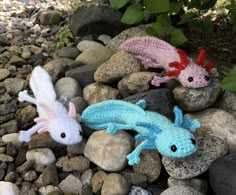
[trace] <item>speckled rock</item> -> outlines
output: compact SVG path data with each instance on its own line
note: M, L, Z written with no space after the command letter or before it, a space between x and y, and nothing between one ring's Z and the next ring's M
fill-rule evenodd
M87 50L93 49L97 50L105 48L104 47L102 44L95 41L88 40L84 40L82 41L77 44L77 49L81 52L83 52Z
M57 51L57 55L61 58L66 58L75 59L79 54L79 50L78 52L77 48L73 47L63 47L63 48Z
M34 106L30 105L27 106L20 110L16 113L16 117L19 123L22 124L26 124L32 122L33 122L34 118L36 118L37 114L36 108Z
M37 175L35 171L31 170L31 171L26 172L23 176L22 178L26 181L32 182L33 181L37 178Z
M60 97L67 97L65 98L70 99L76 96L81 96L82 94L82 90L78 83L74 78L68 77L63 77L56 82L55 86L55 90L59 98Z
M8 69L2 68L4 69L0 69L0 81L4 80L6 78L10 75L10 71Z
M221 93L222 91L219 80L212 80L212 81L209 86L203 88L193 89L181 87L176 87L173 91L174 97L175 99L183 110L189 112L198 111L204 109L205 109L215 103L216 100Z
M17 122L16 120L13 120L9 121L0 125L0 128L4 129L6 132L10 134L11 133L16 133L18 129Z
M61 192L59 188L56 186L50 185L46 185L48 186L43 186L38 189L38 191L39 193L45 195L43 194L47 194L47 195L52 192L58 191Z
M18 56L14 55L12 55L10 60L9 63L13 65L20 66L24 65L25 64L25 60Z
M104 34L100 34L102 35L99 35L98 40L102 41L104 45L108 45L107 44L112 38L108 35Z
M58 178L56 166L53 164L48 165L45 169L44 169L42 173L42 177L43 185L47 185L51 184L57 186L59 182L59 179Z
M71 174L68 176L63 180L61 182L59 185L60 189L65 193L81 194L82 184L79 178L76 177L72 174Z
M131 74L132 73L140 71L141 67L138 61L130 54L120 51L115 54L107 61L99 66L96 71L94 77L95 81L101 82L104 83L111 83L113 82L121 79L127 75Z
M129 184L125 177L119 174L115 173L112 173L107 175L104 181L101 192L101 195L123 195L128 194L129 188Z
M191 187L197 191L198 191L205 195L207 193L208 189L208 182L205 180L197 178L186 179L184 180L180 179L176 179L172 177L169 177L168 180L168 185L169 187L176 186L187 186Z
M137 73L132 73L123 78L118 84L118 86L119 92L124 96L122 97L126 97L132 94L149 90L150 86L151 79L157 74L153 72L135 72Z
M193 118L195 118L199 120L201 124L201 127L197 130L200 132L205 134L209 134L220 137L222 139L226 141L229 147L229 151L232 152L236 152L236 121L235 117L231 114L223 110L219 109L210 108L203 111L198 112L193 114L188 114Z
M102 83L93 83L87 86L83 89L83 96L85 100L86 100L89 105L100 102L105 100L114 99L118 99L119 95L119 94L118 90L109 86L101 84Z
M131 136L127 133L123 131L120 131L114 135L109 134L104 130L100 131L97 131L92 134L89 138L86 145L84 153L85 157L86 157L91 161L102 168L103 169L107 171L119 171L123 169L127 164L127 156L131 151L133 148L133 137Z
M0 181L0 195L19 195L20 192L18 188L15 184L8 182Z
M95 173L91 180L91 184L92 190L94 193L98 193L101 189L104 181L107 175L108 174L103 171L97 171L99 172Z
M26 153L26 158L28 161L33 160L34 160L36 164L43 165L48 165L52 163L56 160L54 155L52 151L53 150L51 150L47 148L38 148L40 149L35 149L31 150Z
M196 153L190 156L183 159L173 159L166 157L162 157L162 162L166 170L170 176L175 178L178 179L186 179L195 177L207 171L212 162L218 158L225 155L226 154L228 150L227 145L224 141L217 137L214 137L209 135L206 135L202 136L198 136L197 139L198 149Z
M22 145L21 141L20 143L18 139L19 137L19 133L9 133L11 134L7 134L3 136L2 135L2 139L5 143L9 143L10 142L18 146L21 146Z
M27 85L27 81L22 79L16 78L8 78L4 80L6 91L10 94L14 95L18 95L19 92L26 88Z
M93 175L93 170L91 169L87 169L81 176L81 181L83 185L90 185L91 183L91 182Z
M5 162L13 162L14 160L14 158L8 155L4 154L0 154L0 161Z
M149 184L155 181L159 176L161 171L161 160L157 151L153 150L149 150L151 151L143 151L140 156L140 160L141 160L139 164L133 166L133 171L136 173L142 173L147 176Z
M128 195L152 195L152 193L138 186L132 186L130 191Z
M174 186L169 188L168 188L159 195L203 195L203 194L188 186Z
M95 49L90 49L86 50L79 55L78 56L75 60L79 63L82 64L86 65L91 64L100 64L104 62L110 58L112 54L111 51L103 46L103 47Z
M40 24L44 25L48 25L59 24L59 23L61 20L61 16L59 11L55 10L46 10L48 11L44 11L39 14L38 19Z

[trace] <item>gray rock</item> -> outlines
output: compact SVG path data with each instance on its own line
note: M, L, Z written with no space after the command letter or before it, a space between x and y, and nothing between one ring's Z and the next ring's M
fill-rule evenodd
M31 182L35 180L37 177L37 175L35 171L31 170L31 171L26 172L23 176L22 178L26 181L31 181Z
M16 118L20 125L22 125L24 128L24 125L27 125L28 123L32 123L34 119L35 117L36 119L37 113L36 108L34 106L30 105L27 106L22 109L17 111L19 112L16 113Z
M26 60L29 59L30 59L31 55L31 52L29 51L23 51L21 55L22 58Z
M180 179L176 179L172 177L169 177L168 180L168 185L169 187L176 186L187 186L191 187L197 191L201 192L204 195L207 193L208 189L208 182L206 180L195 178L188 179L184 180Z
M174 97L175 99L183 110L189 112L198 111L206 108L210 106L215 103L216 100L221 93L222 91L219 80L212 80L212 81L209 86L203 88L193 89L181 87L176 87L173 91Z
M15 119L15 114L13 113L8 114L3 116L0 116L0 124L5 122L11 120Z
M61 20L61 15L59 11L55 10L48 10L46 11L42 11L38 16L39 23L43 25L48 25L59 24Z
M149 151L142 151L142 153L140 155L140 163L136 165L133 165L133 171L136 173L141 173L147 176L149 184L155 181L159 176L161 172L161 160L159 156L157 151L155 150L151 150Z
M126 177L126 178L129 182L131 185L138 186L146 188L147 186L147 176L141 173L135 173L130 169L126 169L122 171L121 174Z
M52 184L53 185L58 186L59 182L59 179L58 179L56 166L54 164L50 164L52 165L49 165L43 170L42 175L43 184L46 185Z
M80 64L86 65L93 64L100 64L104 62L110 58L112 54L110 50L103 46L104 47L102 47L98 49L90 49L86 50L79 55L78 54L77 58L74 60Z
M8 78L4 80L6 90L9 94L16 95L21 91L25 89L27 85L27 81L22 79L16 78Z
M130 54L129 54L122 51L115 53L109 60L99 66L96 71L94 75L94 77L95 81L105 83L112 83L112 82L120 80L126 76L132 73L140 71L141 67L141 66L137 59L136 59Z
M206 136L200 136L196 137L197 139L198 149L196 153L188 157L181 159L173 159L163 156L162 161L163 164L166 170L170 176L175 178L178 179L186 179L195 177L207 171L212 162L218 158L226 154L228 150L226 143L222 140L220 138L208 135L204 135Z
M84 65L80 67L74 68L70 70L66 71L65 75L68 77L71 77L77 80L82 88L83 88L88 85L94 82L94 74L97 69L97 67L101 64L94 64L90 65Z
M83 185L90 185L93 175L93 173L92 169L89 169L85 171L81 176L81 181Z
M3 136L2 135L2 140L6 143L12 142L14 145L21 146L22 142L21 144L18 139L19 138L19 134L17 133L10 133L12 134L7 134ZM1 119L0 122L1 124ZM13 115L14 117L14 114Z
M111 195L124 194L128 194L129 188L129 184L125 177L119 174L115 173L112 173L106 176L102 187L101 194L102 195Z
M9 121L0 125L0 128L4 129L6 132L10 134L11 133L16 133L18 129L17 122L16 120L13 120Z
M82 41L77 44L77 49L81 52L85 52L83 51L94 49L98 51L101 49L104 49L104 46L102 44L95 41L88 40L84 40Z
M103 34L99 36L98 39L98 40L102 41L105 46L112 38L108 35Z
M86 101L83 97L77 96L78 97L74 97L69 100L70 102L74 103L76 110L77 113L80 114L81 114L88 105Z
M83 185L81 193L81 195L93 195L92 189L91 186L87 185Z
M162 192L160 195L203 195L203 194L188 186L174 186L172 187L171 187Z
M15 113L17 108L16 105L17 104L4 104L0 105L0 117L2 115L6 115L10 113Z
M206 134L210 134L214 136L217 136L226 141L229 147L229 151L232 152L236 152L236 121L235 117L231 114L223 110L211 108L193 114L189 114L189 116L195 119L195 118L199 120L201 124L201 127L197 130L200 132Z
M89 6L80 6L73 14L70 19L70 28L74 36L81 36L93 34L107 34L113 36L122 31L123 29L123 25L120 20L121 18L121 13L118 11L116 11L109 6L107 5L93 5Z
M99 192L100 192L101 189L104 181L107 175L104 171L98 171L97 174L96 172L92 178L91 183L92 191L97 194Z
M57 51L57 55L61 58L67 58L74 59L78 56L80 52L74 47L63 47L63 48Z
M6 150L6 154L13 157L17 154L17 150L15 145L11 143L8 143L7 146Z
M0 161L5 162L13 162L14 160L14 158L8 155L4 154L0 154Z
M209 172L210 183L212 188L216 195L224 195L222 194L232 195L236 194L236 154L234 153L235 154L230 154L226 156L219 158L212 163L210 167Z
M9 102L14 98L12 97L6 92L4 94L4 91L2 95L0 92L1 96L0 94L0 104L5 104ZM5 92L5 87L4 90Z
M130 191L128 195L152 195L152 193L138 186L132 186Z
M11 171L5 176L4 181L5 181L9 182L14 183L16 182L18 177L19 177L15 172Z
M20 192L18 188L15 184L8 182L0 181L0 195L18 195Z
M85 100L86 100L89 105L100 102L105 100L114 99L118 99L119 95L119 94L118 90L107 85L104 85L100 83L93 83L87 86L83 89L83 96Z
M88 159L103 169L107 171L119 171L123 169L127 164L127 156L131 151L133 148L133 137L132 137L127 133L123 131L120 131L114 135L109 134L104 130L100 131L97 131L92 134L89 138L86 145L85 149L84 154Z
M81 194L82 187L82 183L81 183L80 179L71 174L68 176L63 180L61 182L59 185L60 189L65 193L68 193Z
M25 60L15 55L13 55L10 60L9 63L12 65L21 66L25 64L26 63Z
M124 98L123 100L134 103L138 102L141 98L142 99L146 100L147 104L145 111L146 110L157 112L171 119L173 118L173 101L171 92L167 89L163 89L155 89L144 92L138 93L134 95Z
M59 98L60 97L67 97L65 98L70 99L76 96L81 96L82 94L82 90L78 83L74 78L68 77L63 77L56 82L55 86L55 90Z
M151 79L157 74L153 72L137 72L135 73L131 73L131 74L124 77L118 84L118 88L123 97L126 97L130 95L149 90L150 86Z
M34 162L32 161L25 161L24 164L20 165L22 166L17 167L16 172L22 174L23 174L32 169L33 167Z
M0 69L0 81L4 80L5 79L10 75L10 71L7 69L4 68Z
M68 153L74 155L83 155L84 153L84 149L87 141L84 139L80 142L80 143L72 145L68 145L67 148Z
M45 195L43 194L47 195L52 192L58 191L61 192L59 188L57 186L49 185L47 186L42 186L41 188L41 185L39 189L38 190L39 194L42 194Z
M0 180L2 181L5 175L5 171L1 168L0 169Z

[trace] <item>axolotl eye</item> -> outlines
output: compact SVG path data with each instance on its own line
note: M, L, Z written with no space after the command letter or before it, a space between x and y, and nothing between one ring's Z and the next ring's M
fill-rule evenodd
M61 138L65 138L66 136L67 135L63 132L62 134L61 132Z

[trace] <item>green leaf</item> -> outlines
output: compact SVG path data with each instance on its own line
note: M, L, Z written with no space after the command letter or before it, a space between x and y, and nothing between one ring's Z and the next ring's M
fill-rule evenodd
M189 40L185 37L184 33L179 29L175 28L171 31L170 36L170 40L171 44L172 44L177 47L177 46L181 45L187 41Z
M171 13L175 12L179 12L179 10L183 8L184 3L183 2L179 2L175 1L173 2L171 2L170 5L170 12L173 12Z
M126 10L124 14L121 19L121 23L122 22L126 24L133 24L141 22L144 18L143 10L143 6L140 4L133 4L129 6Z
M213 8L217 1L218 0L202 0L201 10L202 9L203 10L207 10Z
M208 17L204 18L201 22L201 28L204 33L212 33L214 29L214 26L212 22L210 17Z
M159 36L156 32L154 28L153 27L149 27L145 29L145 31L148 35L155 36Z
M154 13L160 13L169 11L170 7L170 3L169 0L144 0L143 3L145 7L149 12Z
M157 19L156 22L152 24L152 27L155 31L157 35L161 37L164 36L165 32L168 33L168 30L166 30L172 27L171 25L171 21L168 15L162 14L164 15L160 15Z
M223 88L227 90L236 94L236 66L235 64L233 68L229 73L229 74L225 76L225 77L221 82L222 89Z
M110 4L113 9L119 9L126 5L129 0L110 0Z
M184 24L190 22L191 22L194 17L197 17L197 13L195 12L189 12L181 16L181 19L179 23L177 24Z

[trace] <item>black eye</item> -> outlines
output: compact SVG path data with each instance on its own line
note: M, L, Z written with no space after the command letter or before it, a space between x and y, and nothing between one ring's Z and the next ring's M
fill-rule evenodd
M66 136L66 134L65 133L61 133L61 138L65 138Z
M193 81L193 77L188 77L188 81L191 82Z
M191 139L192 144L195 145L196 145L196 140L195 139Z
M208 81L210 80L210 77L209 76L205 76L205 80Z
M177 148L174 144L173 146L172 144L171 149L173 152L177 151Z
M84 136L83 135L82 131L79 131L80 136Z

